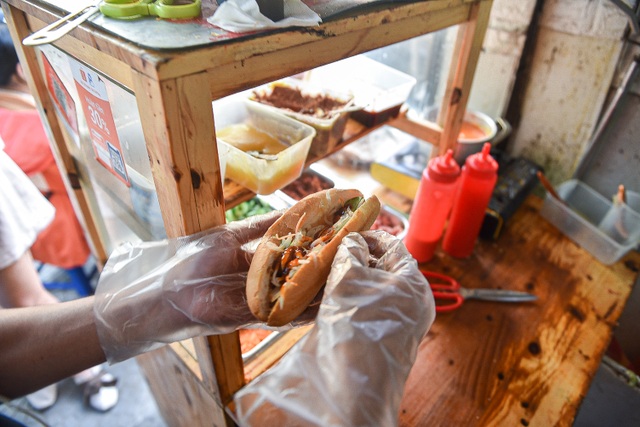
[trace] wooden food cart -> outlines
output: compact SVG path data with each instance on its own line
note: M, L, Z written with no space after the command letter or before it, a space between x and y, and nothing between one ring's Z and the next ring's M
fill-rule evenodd
M135 96L152 174L167 235L173 237L194 233L225 222L224 211L254 195L231 181L221 182L212 101L230 94L376 48L456 25L460 25L440 114L439 126L413 122L401 115L390 124L438 145L440 153L456 143L492 4L490 0L432 0L426 1L375 4L342 14L314 27L263 32L244 37L217 39L213 28L198 20L195 24L210 37L188 39L192 44L181 49L159 48L128 40L126 32L110 31L103 17L84 24L52 45L116 83ZM208 337L171 345L138 358L162 412L169 425L232 425L232 421L225 411L235 392L270 366L307 330L303 328L292 331L259 359L246 366L242 361L238 333ZM461 385L445 377L464 364L458 357L470 362L473 345L483 345L478 334L469 336L468 345L455 350L443 337L452 323L455 317L437 321L433 331L421 348L419 360L408 384L401 418L403 425L442 425L455 414L481 421L485 402L477 399L501 387L478 376L472 386L473 401L461 401L469 410L460 412L460 406L440 407L437 395L430 402L423 392L424 384L434 384L431 391L447 401ZM108 256L97 222L102 213L93 198L91 183L77 158L67 127L57 113L38 59L37 49L19 46L19 54L49 130L60 165L64 168L98 259L104 262ZM64 11L42 0L1 0L15 40L20 40L64 15ZM478 274L475 285L497 273L506 287L512 279L519 287L533 284L549 291L548 284L540 284L532 277L523 280L520 274L533 274L537 264L524 262L519 273L509 270L486 271L485 259L492 264L509 258L489 243L472 266L438 255L444 270L466 268L466 275ZM534 250L538 241L525 236L528 225L535 227L544 243L550 234L558 241L565 241L537 216L535 203L513 221L517 224L511 241L514 250ZM615 303L605 317L608 323L618 318L636 274L619 266L598 271L596 279L606 276L614 282ZM547 415L551 420L575 415L575 408L589 382L589 374L565 397L572 409L550 405ZM503 400L494 399L495 411L503 411L504 419L518 420L525 404L505 393ZM535 314L527 307L518 308L519 319L494 315L495 325L505 325L514 320L525 322L550 311L539 305ZM611 331L609 323L605 329L597 328L598 343L587 369L593 374ZM336 150L373 129L348 125L348 134ZM513 332L500 329L493 338L503 349L513 344ZM490 354L486 354L477 362L485 365L466 368L465 375L496 366ZM178 40L180 23L155 22L161 29L172 28ZM436 359L445 365L442 375L429 374ZM574 304L577 318L588 316L589 308ZM458 314L467 326L478 320L461 310ZM523 337L515 343L534 352L532 345ZM427 349L434 341L438 343L438 353ZM587 263L586 253L577 253L581 263ZM119 27L126 30L137 24L130 22ZM549 307L559 311L558 300ZM210 11L203 1L203 15ZM502 377L516 377L509 370ZM539 402L532 397L527 405Z

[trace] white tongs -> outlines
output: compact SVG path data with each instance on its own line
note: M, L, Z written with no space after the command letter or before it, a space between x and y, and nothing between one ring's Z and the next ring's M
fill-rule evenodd
M35 32L24 39L23 40L23 44L27 46L35 46L50 43L57 40L87 20L95 14L99 12L99 7L98 7L102 0L100 0L91 5L86 6L74 13L70 14Z

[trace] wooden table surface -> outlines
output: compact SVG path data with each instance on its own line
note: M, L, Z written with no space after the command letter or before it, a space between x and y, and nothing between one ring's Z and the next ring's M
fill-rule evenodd
M458 279L464 287L475 288L484 287L510 289L535 293L540 298L534 303L516 304L470 301L454 312L438 314L433 326L421 344L417 360L407 382L401 409L400 426L548 426L553 425L570 426L594 376L636 279L640 265L640 254L631 253L613 266L605 266L572 242L538 214L542 200L532 195L509 222L505 231L496 242L480 241L471 257L464 260L454 259L441 252L423 267L446 273Z

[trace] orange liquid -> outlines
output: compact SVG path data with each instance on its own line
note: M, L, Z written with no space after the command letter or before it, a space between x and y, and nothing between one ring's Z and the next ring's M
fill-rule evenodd
M474 140L483 138L487 135L485 131L480 127L474 124L466 122L463 122L461 128L459 135L459 139L466 140Z
M241 150L246 152L253 151L263 154L276 154L289 147L287 145L269 134L261 131L250 125L246 124L235 124L226 127L217 132L219 138Z

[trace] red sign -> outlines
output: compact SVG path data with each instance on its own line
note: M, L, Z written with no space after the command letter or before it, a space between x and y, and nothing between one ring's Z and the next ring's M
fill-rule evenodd
M71 61L71 66L79 97L86 119L96 159L106 168L121 180L128 186L130 185L120 142L118 137L111 107L108 97L105 82L99 74L75 61Z
M50 63L46 56L42 52L42 59L48 90L61 115L62 115L68 125L77 135L78 132L77 115L75 103L69 93L64 84Z

